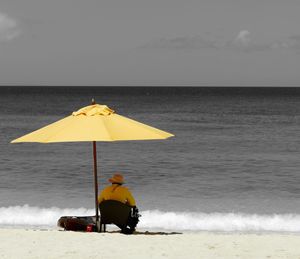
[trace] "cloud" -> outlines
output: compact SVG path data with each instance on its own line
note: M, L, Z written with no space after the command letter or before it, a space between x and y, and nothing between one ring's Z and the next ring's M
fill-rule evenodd
M247 30L243 30L239 32L237 36L233 41L233 44L236 44L237 46L244 47L248 47L250 45L251 41L250 36L250 32Z
M182 37L167 38L163 38L157 39L146 44L141 47L150 48L163 48L180 49L184 49L205 48L216 48L216 42L213 40L205 39L199 36L191 36L193 37L185 36L180 36Z
M169 38L161 38L150 42L142 46L148 48L157 48L180 49L199 49L204 48L219 49L225 49L233 51L248 52L259 51L270 50L274 49L274 42L268 43L259 43L253 40L250 36L251 35L250 31L244 29L240 31L233 37L226 40L221 35L217 36L213 36L210 34L206 34L202 36L184 36ZM298 40L300 41L300 36Z
M161 38L150 42L142 46L148 48L157 48L180 49L199 49L203 48L220 49L227 49L247 52L252 51L260 51L268 49L271 49L271 45L267 44L259 44L254 42L250 37L250 32L247 30L242 30L236 34L238 35L230 39L225 40L223 36L213 36L210 34L206 34L202 36L197 35L195 36L184 36L169 38Z
M295 36L291 36L289 37L290 45L288 45L292 48L296 49L300 49L300 35L293 35Z
M144 48L152 48L175 49L197 49L208 48L212 49L219 50L223 49L232 51L245 52L271 51L283 49L300 50L300 35L294 35L289 37L284 40L278 41L273 41L267 42L257 41L252 38L249 30L244 29L240 31L233 37L225 40L223 36L213 36L210 34L206 34L202 36L197 35L195 36L182 36L170 38L162 38L154 40L142 46Z
M292 49L299 50L300 48L300 35L293 35L289 37L286 40L282 41L275 42L272 46L273 49Z
M258 51L271 50L272 48L272 43L259 43L253 40L252 39L250 36L250 32L247 30L241 30L238 34L234 39L234 40L228 42L226 45L228 48L241 51L247 52Z
M16 21L5 14L4 13L0 13L0 42L6 42L11 40L15 38L19 35L20 31L18 27L18 25Z

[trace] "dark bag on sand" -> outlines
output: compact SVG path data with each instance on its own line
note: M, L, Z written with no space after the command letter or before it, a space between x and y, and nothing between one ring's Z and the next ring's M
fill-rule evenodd
M95 231L96 227L94 222L93 221L92 217L80 217L64 216L59 219L57 225L60 227L64 228L64 230L73 231L87 231L87 228L88 226L92 226L92 231Z

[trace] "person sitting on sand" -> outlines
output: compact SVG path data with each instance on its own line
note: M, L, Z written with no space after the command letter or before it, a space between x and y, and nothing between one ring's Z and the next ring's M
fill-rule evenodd
M104 188L101 193L98 197L98 202L99 204L104 201L109 200L113 200L121 202L128 205L132 208L132 212L129 217L127 224L129 228L127 231L127 234L132 232L135 231L135 228L138 222L138 218L139 216L138 211L135 200L129 189L123 186L124 182L124 178L122 174L118 173L117 173L113 175L113 177L108 180L111 184L111 185Z

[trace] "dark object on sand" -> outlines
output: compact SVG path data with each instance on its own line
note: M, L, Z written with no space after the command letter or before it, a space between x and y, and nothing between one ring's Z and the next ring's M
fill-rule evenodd
M73 231L85 231L92 232L96 231L96 226L95 221L96 221L95 217L89 216L76 217L74 216L64 216L60 218L57 223L58 226L64 228L64 230Z
M100 232L106 232L106 224L114 224L121 229L121 233L126 234L132 234L135 230L135 228L139 220L140 215L136 207L131 207L127 205L117 201L112 200L108 200L102 202L99 206L101 215L100 220ZM73 216L63 216L58 220L57 225L65 230L72 231L80 231L95 232L97 231L96 222L96 217L88 216L83 216L79 217Z
M135 230L135 228L139 220L140 215L138 213L138 209L135 207L131 207L118 201L111 200L107 200L102 202L99 205L101 217L100 218L100 231L106 232L106 224L114 224L118 226L121 230L121 233L128 234L132 234Z

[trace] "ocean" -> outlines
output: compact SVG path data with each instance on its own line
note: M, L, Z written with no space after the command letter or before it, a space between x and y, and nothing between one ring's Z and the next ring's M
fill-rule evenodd
M176 136L167 140L151 141L97 142L98 153L99 190L108 184L107 180L114 172L120 172L124 175L126 183L134 195L142 215L139 227L146 229L162 229L180 231L265 231L300 232L300 88L232 88L212 87L208 88L172 87L155 88L123 87L0 87L0 226L55 227L59 217L65 215L94 215L94 205L92 144L87 142L79 143L58 143L46 144L30 143L10 144L11 140L65 117L82 107L90 104L93 97L97 103L107 105L119 114L172 133Z

